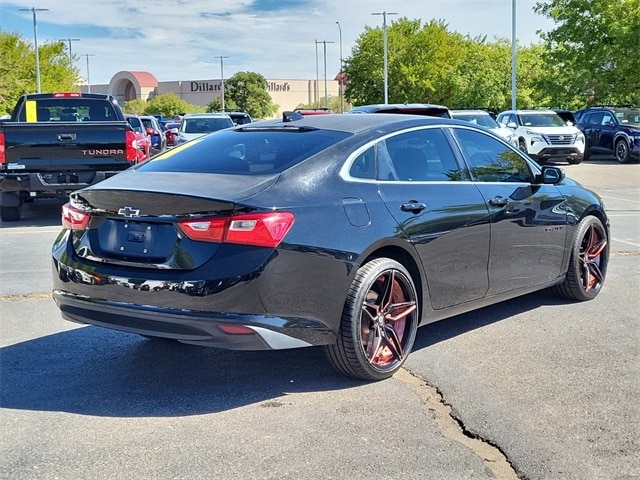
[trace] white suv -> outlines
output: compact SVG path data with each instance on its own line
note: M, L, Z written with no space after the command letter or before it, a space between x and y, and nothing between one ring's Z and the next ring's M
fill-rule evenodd
M551 159L565 159L571 164L577 164L583 161L585 142L584 136L578 128L565 122L554 110L513 110L500 113L497 118L498 122L512 129L518 138L519 148L539 163L542 164Z

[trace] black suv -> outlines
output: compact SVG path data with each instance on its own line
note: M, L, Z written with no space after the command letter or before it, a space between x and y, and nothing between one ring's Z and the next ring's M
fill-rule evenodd
M585 161L592 154L614 155L617 161L621 163L628 163L631 159L640 160L640 108L628 107L601 106L592 107L576 112L578 126L585 136L586 142L584 155Z

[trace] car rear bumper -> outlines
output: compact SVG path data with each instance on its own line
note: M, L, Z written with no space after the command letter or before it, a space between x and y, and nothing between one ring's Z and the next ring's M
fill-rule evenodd
M141 335L174 339L183 343L237 350L274 350L296 348L333 343L336 335L322 323L312 320L262 315L246 315L226 313L215 313L192 310L163 308L92 299L56 289L53 293L53 297L64 319L83 324L89 324Z

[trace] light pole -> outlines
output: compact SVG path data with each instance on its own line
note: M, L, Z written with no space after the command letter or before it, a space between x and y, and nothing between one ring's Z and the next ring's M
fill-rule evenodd
M387 32L386 19L387 15L397 15L397 12L388 12L385 11L381 12L376 12L371 15L383 15L383 44L384 66L384 103L388 105L388 72L387 49Z
M41 93L40 67L39 58L39 53L37 35L37 28L36 11L49 11L46 9L32 7L31 9L20 9L20 11L32 11L33 15L34 35L35 52L36 68L36 73L37 93Z
M315 44L316 66L316 82L314 90L316 108L319 107L319 77L318 56L318 43L321 43L316 40L314 40Z
M512 73L511 77L512 85L512 99L511 106L512 110L516 110L516 68L517 64L516 59L517 50L516 27L516 0L512 0L512 37L511 42L512 56L511 63Z
M96 56L93 54L85 53L87 54L83 54L86 56L87 76L87 93L91 93L90 80L89 59L90 56Z
M223 113L225 110L225 102L224 98L225 92L224 80L223 59L226 58L230 58L227 56L217 56L213 58L219 58L220 60L221 76L221 108Z
M68 51L70 66L73 67L72 47L72 41L81 41L81 39L77 38L67 38L65 39L58 39L61 41L67 41L68 43Z
M344 113L344 105L343 82L343 63L342 36L342 32L340 22L336 20L336 23L339 29L339 38L340 60L340 66L339 87L340 97L341 113Z
M328 99L327 80L327 76L326 55L326 44L329 43L334 43L336 42L328 41L322 41L316 43L322 43L323 45L324 57L324 77L325 103L325 107L328 108Z

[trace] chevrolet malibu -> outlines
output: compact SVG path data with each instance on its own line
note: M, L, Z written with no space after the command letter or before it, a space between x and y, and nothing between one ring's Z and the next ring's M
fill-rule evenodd
M365 380L382 380L397 371L410 353L419 326L547 287L574 301L595 299L604 284L609 256L609 221L599 197L567 177L559 167L539 166L525 154L485 130L458 120L395 114L328 115L304 117L287 111L281 119L238 126L181 145L100 183L72 193L62 212L63 229L52 246L54 297L64 319L152 337L161 337L191 344L243 350L278 349L321 346L333 366L342 373Z

